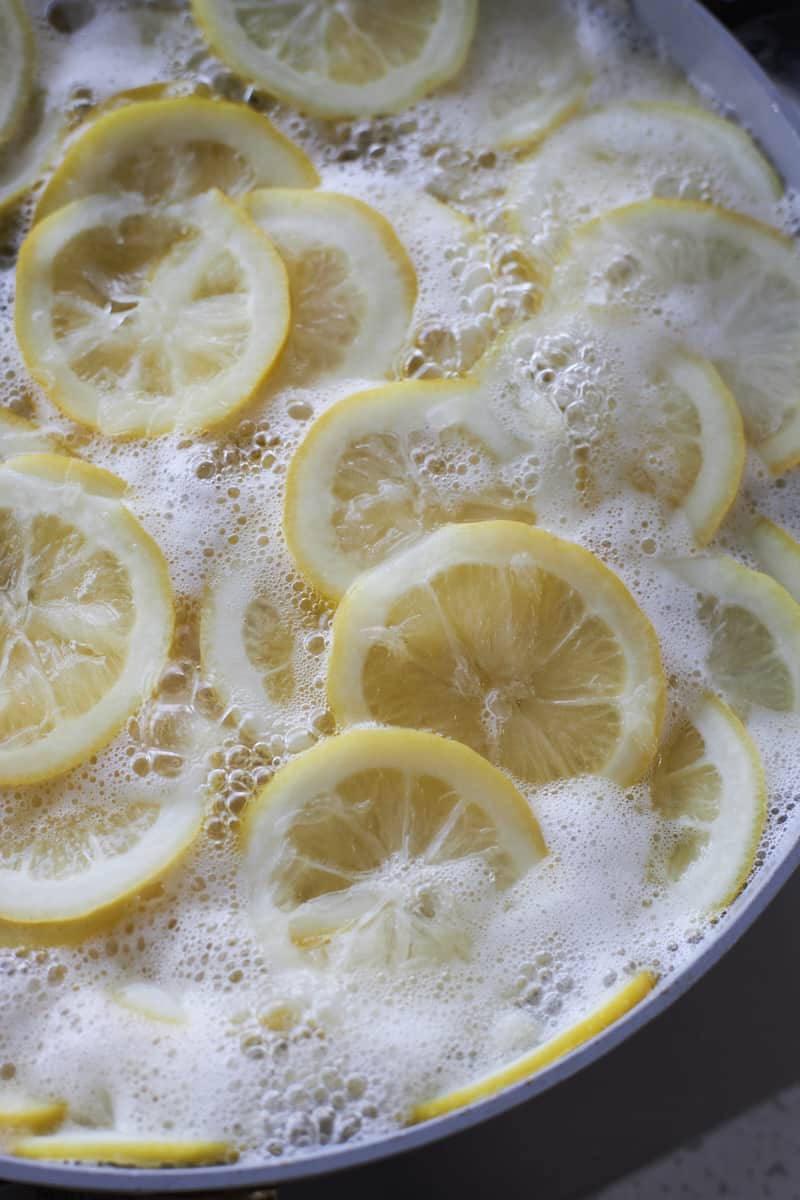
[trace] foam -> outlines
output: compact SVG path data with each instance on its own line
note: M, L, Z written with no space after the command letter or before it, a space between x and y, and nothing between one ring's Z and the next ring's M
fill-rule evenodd
M0 262L0 359L5 405L40 422L75 451L121 475L129 484L127 503L164 550L181 607L173 656L155 697L102 754L60 783L0 796L0 836L25 812L38 813L31 832L88 801L119 806L134 796L157 796L200 761L207 767L208 811L203 835L175 870L132 902L124 917L75 944L56 945L41 931L24 947L5 930L0 939L0 1076L35 1094L65 1096L72 1121L123 1130L231 1137L251 1161L310 1153L396 1131L412 1103L477 1076L574 1022L642 966L669 976L689 962L709 931L701 919L652 883L647 866L658 823L644 786L624 792L606 780L573 780L527 794L552 852L547 862L496 898L478 875L459 881L471 955L436 966L376 971L354 960L333 971L312 960L283 963L268 953L250 918L238 839L247 800L281 764L331 731L323 685L331 614L300 579L281 540L280 527L286 465L312 419L338 398L375 380L297 389L257 401L231 427L213 435L108 443L70 425L28 380L10 328L13 246ZM62 35L47 25L44 0L35 1L41 80L72 122L116 90L174 79L251 102L303 145L321 171L324 186L357 195L386 212L409 247L422 283L413 344L401 370L426 378L460 370L472 352L486 378L487 430L519 447L503 478L521 504L533 504L543 526L590 547L620 575L659 631L670 688L667 731L693 706L709 683L703 666L708 643L693 593L665 571L660 560L695 552L686 522L650 495L613 486L621 463L637 451L637 425L623 425L610 458L599 449L616 404L642 413L657 391L646 383L649 347L645 334L543 316L510 336L496 360L490 350L503 329L531 311L537 285L503 216L503 195L512 155L488 148L473 118L491 82L523 86L530 75L530 4L485 5L476 53L464 76L408 113L360 121L310 122L239 82L207 51L184 9L106 2L77 33ZM247 599L264 594L293 633L293 685L268 715L242 697L215 696L199 653L198 616L206 589L233 577ZM561 54L576 54L593 75L590 104L640 96L696 98L625 22L587 1L555 12ZM760 857L767 871L798 828L797 718L753 711L748 724L766 765L771 814ZM772 480L751 455L744 488L718 545L749 563L744 542L755 510L791 527L798 514L797 477ZM187 1020L175 1025L153 1021L110 998L130 985L154 986L175 998ZM479 487L486 466L454 437L441 481ZM592 502L574 484L588 462ZM781 215L788 229L796 225L796 200ZM429 192L475 223L437 208Z

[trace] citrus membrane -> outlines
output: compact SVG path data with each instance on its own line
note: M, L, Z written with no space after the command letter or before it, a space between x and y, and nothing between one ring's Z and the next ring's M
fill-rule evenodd
M445 526L358 578L345 594L334 617L328 683L330 707L343 725L372 719L386 724L426 728L459 739L524 781L541 784L553 779L587 773L604 774L625 785L643 776L655 751L664 709L665 684L655 632L620 580L587 549L519 522L489 521Z

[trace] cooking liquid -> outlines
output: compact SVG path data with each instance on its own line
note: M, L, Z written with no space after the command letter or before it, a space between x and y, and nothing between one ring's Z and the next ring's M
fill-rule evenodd
M273 963L250 926L237 834L248 799L279 765L334 730L324 695L331 612L298 576L281 537L281 509L286 466L312 421L332 401L372 381L289 390L252 405L227 432L116 442L93 435L64 419L27 377L12 331L15 252L29 214L5 229L0 274L2 402L54 434L72 451L122 476L131 487L126 502L166 554L179 603L179 632L160 689L107 749L64 779L0 794L0 860L25 852L38 828L70 836L72 812L90 804L109 817L140 798L205 777L210 795L204 831L180 865L87 938L79 927L64 946L46 932L0 931L0 1079L67 1100L72 1122L133 1133L228 1137L249 1161L290 1156L387 1135L404 1122L412 1104L481 1076L571 1025L643 967L667 978L690 962L709 932L701 918L655 887L647 866L658 824L645 784L625 791L599 777L565 781L535 791L516 781L534 807L551 853L548 861L499 897L474 880L479 903L465 905L470 953L465 960L386 967ZM176 92L202 91L250 101L306 150L322 176L322 187L359 196L390 216L416 264L421 289L414 336L397 374L423 378L463 371L502 330L537 308L537 281L503 219L503 193L513 157L480 140L489 95L513 97L551 63L537 37L537 4L486 2L466 73L407 112L381 119L313 122L240 83L207 51L184 3L90 3L70 7L72 32L59 31L34 2L40 77L50 103L76 124L115 91L173 80ZM563 453L534 445L513 471L510 484L521 504L532 500L542 525L591 549L621 576L658 630L670 690L667 732L703 694L708 639L692 592L666 573L659 561L694 550L687 524L623 481L612 454L601 473L618 484L587 507L575 487L577 465ZM205 586L236 576L271 606L287 633L287 682L273 718L224 707L205 680L198 653L198 609ZM575 45L594 77L589 104L620 98L675 98L713 106L657 58L627 19L625 4L587 2L567 11ZM598 334L590 346L578 325L546 332L536 344L534 368L579 401L611 378L621 393L635 385L636 345L624 358ZM797 717L753 709L748 725L766 766L770 816L757 861L764 872L795 834ZM798 475L773 480L753 456L739 500L717 545L749 563L742 537L755 510L791 527L798 511ZM148 1019L113 998L133 981L145 981L169 993L184 1019L172 1024ZM475 219L479 241L443 241L437 206L415 199L425 190ZM455 444L430 487L464 489L480 466ZM584 458L600 460L599 430L586 418ZM766 217L791 228L789 209ZM531 367L530 350L519 349L518 368Z

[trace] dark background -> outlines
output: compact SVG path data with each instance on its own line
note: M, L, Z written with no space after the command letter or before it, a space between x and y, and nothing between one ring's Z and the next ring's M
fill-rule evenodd
M496 1197L503 1200L578 1200L738 1113L781 1088L800 1081L800 956L797 949L800 918L800 875L795 875L752 928L715 968L671 1008L604 1059L515 1110L445 1142L322 1180L281 1186L279 1200L314 1200L334 1196L357 1200L399 1196L413 1200ZM800 0L708 0L707 7L723 20L777 79L800 90ZM0 1200L80 1200L77 1194L0 1184ZM266 1199L272 1191L249 1194Z

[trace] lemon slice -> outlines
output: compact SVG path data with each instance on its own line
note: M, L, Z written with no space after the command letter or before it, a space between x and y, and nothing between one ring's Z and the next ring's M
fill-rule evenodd
M212 1139L133 1135L107 1130L67 1132L23 1139L12 1144L9 1151L14 1156L36 1160L103 1163L118 1166L145 1167L171 1167L208 1165L233 1162L238 1156L234 1147L226 1141Z
M304 575L325 595L337 600L356 576L444 523L502 518L535 521L533 505L520 499L515 485L519 464L519 442L495 422L487 395L477 382L449 380L395 384L355 394L333 405L314 424L292 459L287 477L284 528L289 549Z
M507 779L468 748L433 735L405 730L357 730L323 742L284 767L256 798L246 814L244 867L254 922L264 937L308 948L327 947L342 960L379 965L396 965L415 960L438 962L468 955L471 929L487 896L509 887L547 853L537 823L527 803Z
M120 987L111 993L111 998L114 1002L136 1014L161 1023L173 1025L184 1025L187 1020L186 1011L176 998L164 989L154 984L143 981L135 981Z
M703 596L698 615L711 637L707 663L712 679L734 701L786 712L800 710L800 608L787 591L767 575L743 566L727 555L675 560L669 563L670 569Z
M441 1116L484 1099L514 1084L529 1078L597 1036L621 1018L644 999L657 983L655 975L645 971L634 976L607 1001L588 1016L518 1060L478 1081L416 1105L410 1115L409 1123L414 1124Z
M271 188L249 193L244 202L249 214L276 246L288 271L292 316L289 338L278 371L280 384L304 386L324 378L381 378L393 373L408 333L416 296L415 270L389 222L371 207L354 198L330 192Z
M288 332L290 308L286 272L280 257L255 224L220 192L208 192L170 210L147 210L139 200L96 196L77 201L38 224L24 241L18 258L15 318L17 336L30 372L69 416L108 435L156 434L174 430L204 429L222 420L247 401L278 356Z
M0 1090L0 1136L12 1132L45 1133L59 1125L67 1114L67 1106L63 1101L38 1099L16 1087L4 1085Z
M655 494L667 508L680 508L685 514L697 544L704 545L712 539L737 495L745 463L745 438L739 407L715 368L709 362L676 352L660 362L653 373L660 395L660 407L641 407L633 414L620 407L619 423L632 419L626 434L638 440L638 452L628 455L627 476L639 491Z
M473 36L477 13L477 0L395 0L390 4L364 0L344 0L336 4L319 0L309 5L302 0L266 0L255 6L248 0L192 0L192 11L213 50L240 74L259 83L272 94L310 114L327 117L393 112L404 108L454 75L464 62Z
M16 457L0 468L0 519L3 528L1 565L0 620L4 645L0 718L0 782L7 784L47 779L82 761L109 741L138 703L153 688L166 658L173 630L172 594L163 554L119 500L125 485L111 474L71 459L45 453Z
M28 421L5 409L0 409L0 461L24 454L51 451L53 447L52 439L32 422Z
M134 193L148 205L173 204L214 188L236 197L254 188L273 185L294 188L314 188L320 179L304 152L278 132L266 118L243 105L191 96L142 100L103 114L71 144L40 199L36 215L38 219L75 200L94 194Z
M24 114L13 135L9 140L0 144L0 215L18 203L41 178L59 144L64 125L64 113L49 104L45 89L36 89L26 104Z
M706 205L672 200L650 200L618 209L580 227L566 246L552 276L552 298L557 302L633 311L642 322L650 319L665 339L712 361L733 393L741 409L748 437L772 471L778 473L800 461L800 257L796 244L775 229L744 216Z
M752 531L750 541L756 558L760 566L790 593L794 600L800 602L800 545L785 529L764 517L758 519Z
M651 782L651 793L655 809L664 819L657 861L673 894L699 914L723 908L735 898L751 871L766 817L766 796L763 768L756 748L738 717L721 700L709 694L691 719L683 722L658 756Z
M0 143L6 141L14 132L23 115L30 92L35 50L33 30L21 0L5 0L0 9Z
M580 224L610 209L658 196L710 202L775 223L782 186L778 175L742 128L703 109L670 101L642 101L615 105L580 115L554 132L534 153L514 168L507 192L508 218L512 228L524 236L537 261L551 263L568 234Z
M343 724L373 719L388 724L427 728L459 739L528 783L588 773L604 774L624 785L640 778L654 755L664 707L664 680L656 636L650 624L620 580L586 549L523 523L492 521L445 526L356 580L342 600L334 618L328 685L331 708Z

